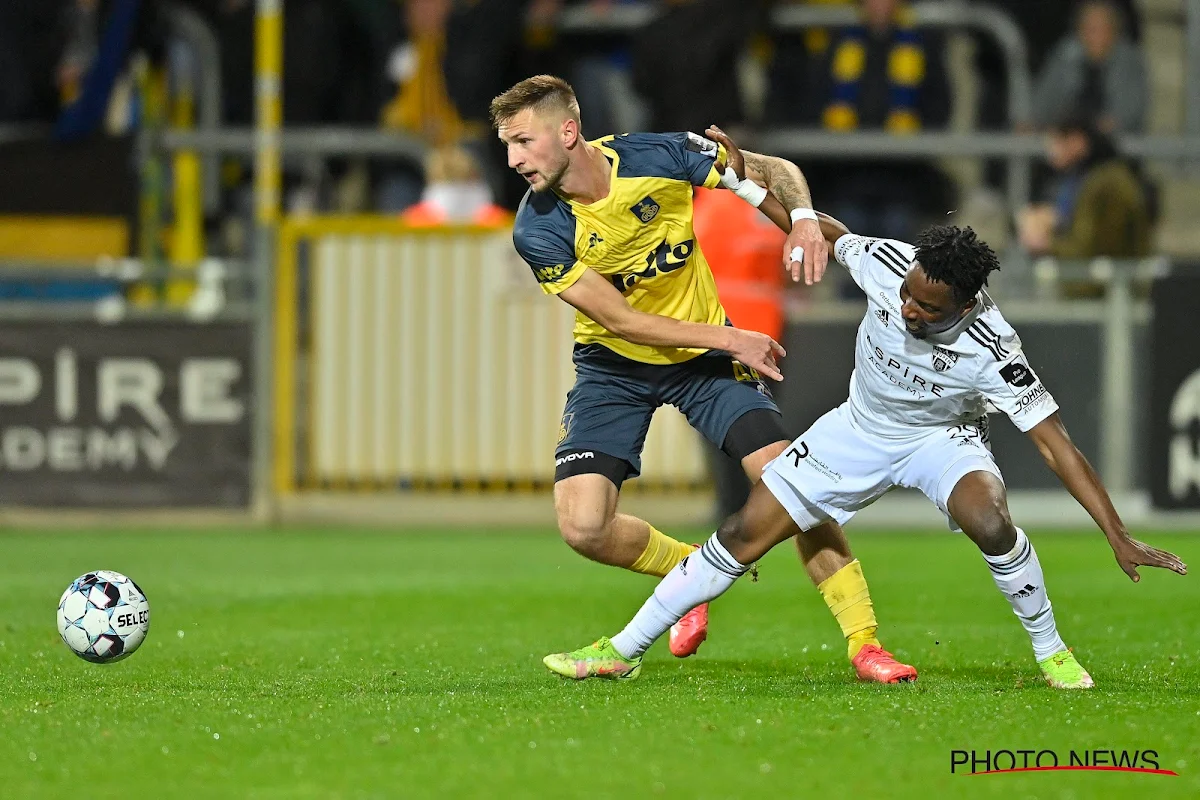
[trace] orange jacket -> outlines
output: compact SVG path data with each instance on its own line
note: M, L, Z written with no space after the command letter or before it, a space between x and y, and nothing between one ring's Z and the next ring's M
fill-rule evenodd
M407 224L417 227L433 227L448 224L447 216L443 210L431 202L420 202L404 210L401 214L401 219ZM501 227L512 223L513 215L505 209L495 205L482 206L468 221L468 224L492 227Z
M784 325L783 288L785 284L785 274L782 267L782 254L786 235L761 213L730 191L722 189L698 189L695 196L693 223L699 244L714 274L721 302L733 325L767 334L778 341L782 340Z

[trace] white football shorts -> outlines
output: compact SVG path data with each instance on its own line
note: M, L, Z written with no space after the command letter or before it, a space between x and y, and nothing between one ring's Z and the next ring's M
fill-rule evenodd
M951 530L960 529L949 516L946 505L955 486L967 473L982 470L1003 478L991 452L986 423L954 425L919 430L912 438L897 439L874 436L853 422L848 402L826 413L765 468L761 479L803 531L832 519L845 525L856 513L895 487L918 488L946 514Z

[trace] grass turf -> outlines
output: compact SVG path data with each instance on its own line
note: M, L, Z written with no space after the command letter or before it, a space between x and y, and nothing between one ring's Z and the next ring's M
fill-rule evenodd
M960 536L850 532L874 594L887 646L922 670L916 686L858 685L852 678L838 630L786 547L764 560L762 582L742 581L714 606L710 638L696 658L677 662L659 642L635 683L567 682L546 673L539 658L617 631L653 588L653 580L585 562L549 533L419 531L407 534L306 530L273 532L15 533L1 536L5 583L0 598L0 782L5 797L69 797L82 791L162 797L367 797L684 796L689 797L840 796L1089 797L1154 792L1157 797L1200 796L1200 654L1194 634L1200 610L1199 579L1146 571L1137 586L1122 576L1100 535L1034 533L1061 630L1099 686L1089 693L1054 693L1041 682L1024 633L993 585L977 551ZM140 583L152 603L152 629L140 652L120 664L94 667L67 652L52 624L57 597L73 577L96 567L124 571ZM1069 750L1157 750L1159 766L1181 776L1072 772L951 776L951 750L1055 750L1065 761ZM1200 537L1148 533L1146 538L1200 564Z

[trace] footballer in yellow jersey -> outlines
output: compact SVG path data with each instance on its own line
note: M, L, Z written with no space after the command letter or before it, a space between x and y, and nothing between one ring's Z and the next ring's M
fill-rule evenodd
M697 243L692 224L692 186L717 187L722 177L715 164L724 160L719 144L693 133L641 133L606 137L589 143L603 154L611 170L608 196L592 204L564 198L553 192L529 192L518 212L514 228L514 246L531 267L544 292L558 294L574 284L590 268L609 280L635 309L681 320L718 325L727 323L711 271ZM654 346L632 343L604 329L601 325L577 311L574 335L579 345L597 343L633 361L651 364L675 364L699 356L705 349Z
M640 474L642 448L654 412L660 405L675 405L699 432L741 464L752 481L790 444L780 413L760 373L781 380L776 361L784 349L766 335L734 327L720 304L711 270L697 244L692 224L692 188L721 185L731 140L710 128L718 140L690 133L638 133L583 140L578 103L568 83L552 76L537 76L521 82L493 100L490 115L513 168L531 185L514 221L514 245L543 289L576 308L574 361L577 380L567 396L555 458L555 504L560 534L574 550L593 560L662 578L688 557L696 548L668 537L641 519L616 512L621 483ZM882 656L866 581L836 521L809 532L799 549L810 578L817 584L847 637L849 654L862 678L888 682L902 665ZM805 246L807 268L828 252L799 169L784 160L746 153L745 172L762 179L770 193L767 205L787 223L790 204L794 222L786 247ZM707 605L695 609L671 628L671 652L681 657L693 654L707 635Z

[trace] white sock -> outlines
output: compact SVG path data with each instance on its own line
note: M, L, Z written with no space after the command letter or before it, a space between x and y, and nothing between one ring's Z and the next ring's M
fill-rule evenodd
M611 639L613 646L624 658L638 658L659 638L692 609L723 594L750 566L741 564L731 556L714 534L701 548L683 559L678 566L664 577L651 596L624 629Z
M1057 631L1051 604L1045 586L1043 574L1036 552L1023 530L1018 528L1016 542L1011 552L997 556L983 554L996 584L1009 601L1016 615L1031 638L1036 659L1040 661L1067 648Z

